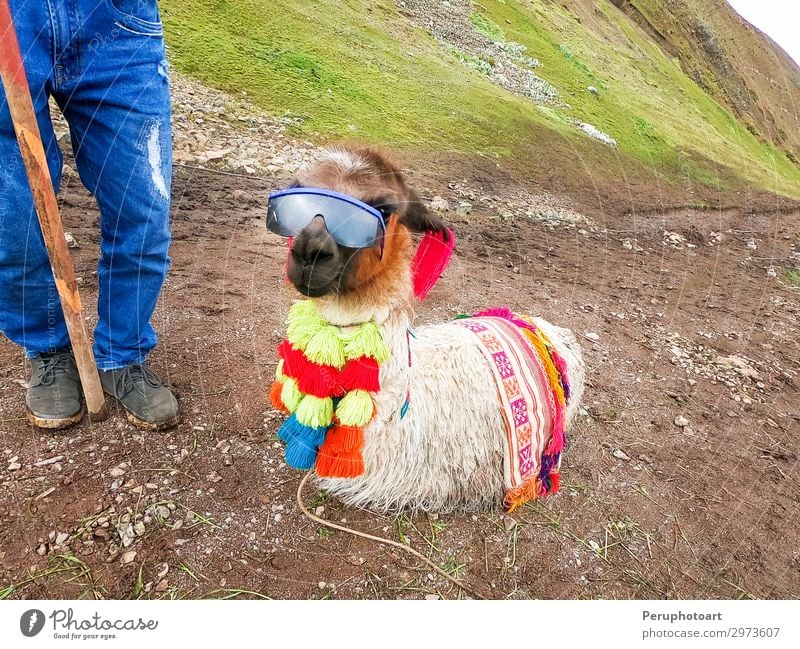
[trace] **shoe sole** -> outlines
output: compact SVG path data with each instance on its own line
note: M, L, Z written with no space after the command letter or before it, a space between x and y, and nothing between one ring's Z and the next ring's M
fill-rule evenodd
M152 431L158 431L171 428L177 425L179 421L179 416L177 415L170 419L163 422L154 423L141 420L121 404L126 411L127 420L133 425L140 429Z
M141 419L132 412L118 399L110 392L104 390L105 394L116 400L125 411L128 422L140 429L151 431L159 431L174 427L179 423L179 415L175 415L174 417L162 422L149 422Z
M80 422L85 413L83 406L75 415L64 418L45 418L37 415L26 407L26 413L28 421L32 424L40 428L54 430L67 428Z

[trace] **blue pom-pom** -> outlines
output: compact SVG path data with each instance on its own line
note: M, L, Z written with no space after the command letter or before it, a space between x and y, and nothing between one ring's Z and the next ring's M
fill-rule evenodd
M293 413L284 423L278 433L279 438L286 442L285 457L286 463L294 468L305 470L310 469L314 465L319 446L324 442L328 427L320 427L316 428L303 425L296 418Z

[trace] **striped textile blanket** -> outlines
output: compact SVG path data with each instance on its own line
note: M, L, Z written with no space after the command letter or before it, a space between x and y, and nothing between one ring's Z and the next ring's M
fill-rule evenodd
M566 367L543 332L537 328L531 319L514 314L506 309L496 309L467 317L459 318L452 322L474 333L492 371L496 384L498 401L503 414L506 432L504 475L506 493L505 504L508 511L512 511L521 504L558 490L559 482L560 455L564 445L564 411L569 391L566 374Z

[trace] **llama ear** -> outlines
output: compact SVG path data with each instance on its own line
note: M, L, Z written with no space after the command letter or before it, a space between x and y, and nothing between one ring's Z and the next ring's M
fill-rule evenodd
M448 241L450 236L448 229L444 221L437 216L431 213L415 191L410 191L408 201L405 211L400 218L400 222L412 231L421 232L440 232L444 235L444 240Z

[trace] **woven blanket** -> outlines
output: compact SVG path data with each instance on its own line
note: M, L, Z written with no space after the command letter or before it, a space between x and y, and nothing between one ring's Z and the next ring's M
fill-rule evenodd
M526 502L558 490L560 457L564 438L564 427L565 386L568 393L564 362L559 359L558 365L552 355L552 345L528 318L523 319L505 310L493 310L500 316L477 316L458 319L453 322L475 334L494 376L499 404L502 411L506 429L504 476L506 493L505 504L509 511Z

